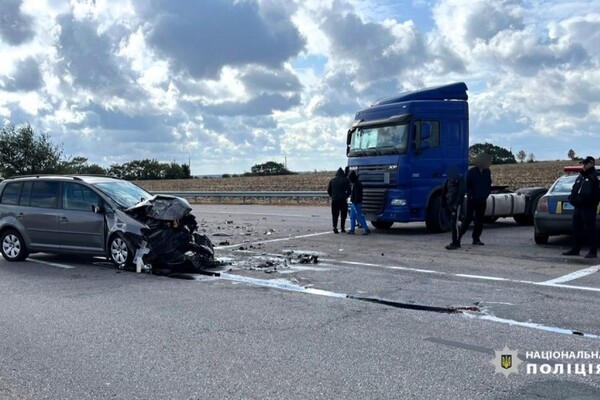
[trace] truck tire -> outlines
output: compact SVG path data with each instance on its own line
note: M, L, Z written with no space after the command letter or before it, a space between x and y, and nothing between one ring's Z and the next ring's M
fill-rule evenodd
M438 194L433 195L431 199L427 209L426 222L426 227L429 232L433 233L437 233L448 232L450 229L450 217L448 213L443 209L441 201L441 193L436 193Z
M533 225L534 221L534 216L539 200L545 193L538 193L532 198L531 202L531 206L528 213L524 214L514 215L513 218L517 224L524 226L529 226Z
M391 228L391 227L393 224L393 222L383 221L371 221L372 226L377 229L381 229L383 230Z
M540 245L547 244L548 242L549 236L550 235L537 232L534 232L534 240L536 244Z

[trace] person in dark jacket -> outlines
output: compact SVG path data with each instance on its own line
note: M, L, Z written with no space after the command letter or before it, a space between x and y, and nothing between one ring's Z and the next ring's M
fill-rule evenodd
M350 183L343 169L339 168L334 178L329 181L327 192L331 199L331 208L332 214L333 232L337 234L339 232L337 228L338 223L338 219L341 215L340 227L342 232L345 232L345 221L347 216L348 208L347 199L350 195Z
M480 239L483 229L483 222L485 214L487 199L491 192L491 173L489 168L491 164L491 156L481 153L476 157L475 166L468 170L466 177L466 188L467 202L465 218L460 228L459 243L461 238L466 232L471 222L475 222L472 233L473 245L485 245Z
M355 232L356 221L358 220L361 226L365 230L364 235L369 235L370 231L367 224L365 219L362 213L363 191L363 187L361 182L359 181L357 173L351 170L348 177L352 185L350 200L351 198L350 211L350 229L347 234L354 234Z
M566 255L579 255L585 236L588 240L590 249L585 258L597 258L597 252L598 242L596 226L596 218L597 208L600 201L600 185L595 166L595 159L590 156L581 161L583 167L573 186L569 198L569 202L574 206L573 217L573 247L568 251L561 254Z
M459 173L457 167L453 166L449 166L447 174L447 179L442 188L442 207L447 211L451 218L452 242L444 248L451 250L460 248L459 220L466 190L465 187L465 180L463 175Z

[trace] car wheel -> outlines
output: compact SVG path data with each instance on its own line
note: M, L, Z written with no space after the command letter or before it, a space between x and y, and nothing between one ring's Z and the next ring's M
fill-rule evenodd
M535 232L534 233L534 240L536 244L547 244L548 242L549 236L550 235L541 233Z
M108 246L109 258L117 268L122 269L126 269L131 266L131 264L133 257L133 252L127 241L123 236L119 234L114 234L110 240Z
M1 249L2 256L8 261L21 261L25 260L29 256L29 252L26 247L22 237L17 231L11 229L4 232L0 237Z

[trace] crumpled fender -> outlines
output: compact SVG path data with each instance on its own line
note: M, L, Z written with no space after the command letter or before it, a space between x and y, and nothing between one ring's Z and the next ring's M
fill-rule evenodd
M143 237L143 231L149 229L147 225L133 218L121 210L115 209L114 212L108 213L105 214L107 230L107 241L113 233L118 231Z

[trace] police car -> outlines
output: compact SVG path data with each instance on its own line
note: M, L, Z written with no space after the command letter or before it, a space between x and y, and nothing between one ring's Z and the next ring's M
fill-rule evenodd
M556 180L545 195L538 200L537 208L534 217L534 239L536 244L546 244L550 236L561 235L569 235L573 233L572 222L573 207L568 200L572 187L578 175L582 168L581 166L570 166L564 168L565 174ZM600 205L597 217L597 226L600 232ZM599 167L596 167L596 171L600 173Z

